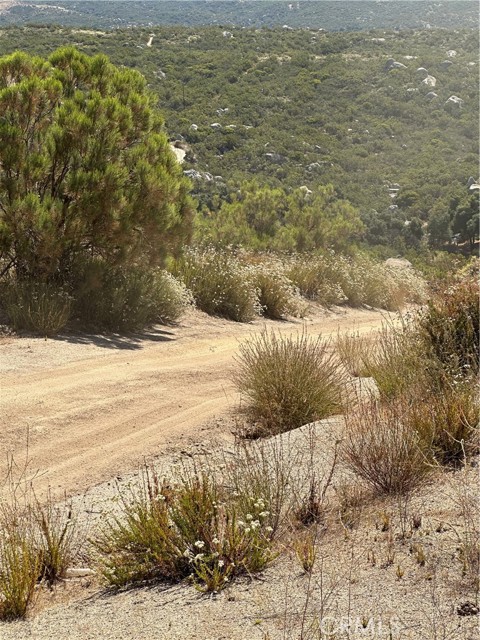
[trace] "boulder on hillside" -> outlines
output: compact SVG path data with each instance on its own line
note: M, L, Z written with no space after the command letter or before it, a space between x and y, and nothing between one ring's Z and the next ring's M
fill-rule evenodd
M417 73L425 78L429 76L429 74L426 68L422 67L420 67L416 69L416 73Z
M413 266L411 262L404 258L390 258L385 261L385 265L392 268L399 269L409 269L413 268Z
M423 84L429 87L435 87L437 82L435 77L430 75L428 75L423 81L422 79L422 84Z
M442 69L447 69L453 65L453 62L450 60L444 60L441 64L440 62L440 67L444 68Z
M461 109L464 103L464 100L458 97L459 96L451 95L444 104L444 106L450 109L457 109L455 110Z
M438 94L432 91L430 92L428 92L425 97L426 97L426 99L430 100L430 101L435 99L438 98Z
M394 69L405 69L408 67L407 66L400 62L396 61L392 58L391 58L387 60L387 61L384 68L386 71L390 71Z

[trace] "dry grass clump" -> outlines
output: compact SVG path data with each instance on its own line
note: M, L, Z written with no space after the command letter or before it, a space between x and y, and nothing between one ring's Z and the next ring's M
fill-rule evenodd
M462 568L462 575L473 588L477 597L477 601L480 591L480 496L478 490L478 482L473 484L467 480L467 475L468 469L465 467L459 471L460 481L457 485L454 495L460 512L463 526L459 538L459 557Z
M246 401L246 407L252 426L250 435L261 436L281 433L340 412L342 408L343 379L336 359L328 342L319 337L311 338L305 333L294 336L283 336L265 331L240 345L240 353L237 359L238 368L234 377L237 387Z
M47 336L54 335L64 328L71 316L73 299L66 291L59 287L48 283L24 281L10 281L4 283L1 291L2 303L10 322L14 329L31 331Z
M340 360L350 375L357 377L367 377L368 373L367 364L369 355L372 349L375 348L375 335L371 333L366 335L355 332L351 333L338 331L335 343L335 349Z
M380 390L380 402L361 404L347 418L347 433L343 456L347 465L377 491L387 493L407 493L425 480L429 468L464 463L478 452L478 429L480 414L477 389L478 357L478 284L467 278L435 298L426 309L400 325L384 326L374 347L367 348L365 344L352 344L352 338L342 339L336 344L342 360L351 371L355 369L374 378Z
M424 484L431 468L420 445L419 436L404 417L407 408L403 399L396 399L383 404L374 401L362 404L353 412L346 416L346 433L342 451L342 457L347 466L377 492L381 494L401 494L408 493Z
M2 508L1 519L2 534L0 538L0 620L10 620L24 617L34 597L36 584L41 573L41 558L36 547L32 524L28 517L22 514Z
M418 434L424 453L432 462L441 465L458 465L478 451L477 435L480 416L480 407L476 390L471 383L461 383L451 386L446 385L440 390L426 391L417 397L413 396L403 419L410 424L412 430Z
M261 311L257 297L257 292L251 285L244 268L240 262L232 253L224 252L218 252L212 248L202 249L190 249L186 251L181 259L177 260L173 268L174 275L178 276L192 293L195 302L198 308L207 313L240 322L248 322L254 319Z
M270 523L271 515L269 506L261 496L239 494L230 491L220 484L217 477L202 470L182 471L180 480L174 486L160 482L154 470L146 468L143 490L127 499L122 495L123 514L108 521L94 543L100 555L101 570L108 584L115 587L147 581L179 581L190 576L200 591L218 591L237 575L258 573L273 559L272 544L273 528Z
M65 576L66 570L74 561L80 551L81 543L76 527L76 522L71 507L67 505L55 506L50 495L43 503L37 499L31 486L21 481L12 481L12 470L14 466L12 461L7 482L6 499L0 502L0 527L2 534L0 538L0 620L7 620L24 617L35 596L37 585L44 583L50 587Z
M337 334L336 349L342 363L351 375L374 378L382 398L396 397L419 385L427 385L430 365L425 353L425 348L418 333L415 317L404 317L399 324L385 322L380 330L367 336L361 336L357 334Z

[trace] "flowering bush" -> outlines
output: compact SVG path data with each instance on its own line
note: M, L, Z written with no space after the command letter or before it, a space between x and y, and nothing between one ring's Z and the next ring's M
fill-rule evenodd
M145 489L130 502L123 501L123 516L109 521L95 544L100 553L102 572L108 584L117 587L146 580L178 581L190 576L200 591L216 591L225 587L229 580L238 575L260 572L273 557L271 549L273 529L269 523L270 512L262 499L251 498L250 512L246 513L236 492L230 492L221 485L215 477L203 471L185 472L179 483L172 487L160 482L152 469L145 469Z
M257 293L262 315L272 319L282 319L289 315L299 315L301 312L301 305L299 299L299 293L285 274L285 270L280 260L277 259L272 256L263 256L259 261L249 263L245 268L253 288L257 291Z
M202 249L187 249L182 258L175 263L173 271L191 292L198 308L211 315L216 315L240 322L248 322L261 312L256 290L248 277L244 267L232 253L226 252L218 252L212 248Z

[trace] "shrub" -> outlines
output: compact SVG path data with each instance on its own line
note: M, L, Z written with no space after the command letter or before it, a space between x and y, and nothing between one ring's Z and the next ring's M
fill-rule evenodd
M372 402L362 404L353 412L346 416L346 427L342 453L344 461L351 470L365 481L378 493L393 494L403 494L408 493L425 483L430 468L421 446L420 438L405 418L406 407L404 399L396 399L383 404Z
M446 386L417 396L413 395L404 419L417 434L427 457L433 462L443 465L458 464L473 453L478 452L478 444L477 440L480 411L476 391L471 384L457 383L456 385Z
M141 267L124 267L107 265L104 261L97 260L85 264L79 271L75 307L76 318L82 327L97 330L105 329L115 331L136 330L155 323L169 324L178 320L190 300L188 292L171 274L159 269L148 269Z
M476 276L467 276L447 289L442 291L428 303L426 311L420 316L419 326L430 356L436 359L450 376L458 374L465 375L479 375L479 285Z
M359 255L354 257L337 256L333 262L334 270L334 276L343 291L349 305L354 306L366 305L391 311L399 311L406 302L423 302L425 295L425 283L412 269L391 267L384 263L375 262L366 256Z
M343 303L346 298L337 280L333 275L334 272L333 267L332 260L326 257L314 256L304 254L290 259L286 267L286 275L304 297L317 302L326 306L330 306Z
M238 371L234 377L237 387L247 402L247 411L253 424L252 435L267 435L284 432L333 414L340 411L342 407L342 379L337 363L328 343L321 338L311 339L304 333L295 337L283 337L265 331L240 345L240 354L237 359Z
M187 250L182 258L177 261L174 266L174 274L180 278L191 292L198 308L207 313L240 322L250 322L260 311L256 291L251 284L244 268L235 256L229 253L218 252L211 248L201 250Z
M146 468L144 489L129 501L123 498L123 515L107 522L101 535L95 542L100 555L103 574L108 584L117 587L149 580L178 581L190 575L201 591L216 591L223 588L236 575L255 573L262 570L273 557L271 550L272 529L268 524L270 513L264 500L251 494L247 512L236 495L220 485L216 477L203 471L183 471L180 481L172 487L161 483L153 470Z
M345 303L354 307L366 304L375 307L390 310L399 310L407 302L423 302L425 295L425 283L412 269L402 268L400 269L376 262L365 256L360 255L352 257L332 253L321 256L299 256L291 259L286 272L290 279L304 296L327 306Z
M2 290L3 304L10 322L16 330L26 330L48 336L56 334L65 327L71 315L72 299L64 290L52 284L30 281L11 281L3 284Z
M286 276L280 263L276 262L272 259L271 264L261 263L253 264L248 267L248 272L252 286L257 292L262 315L271 319L282 319L289 315L298 315L300 312L300 306L297 293L292 284Z

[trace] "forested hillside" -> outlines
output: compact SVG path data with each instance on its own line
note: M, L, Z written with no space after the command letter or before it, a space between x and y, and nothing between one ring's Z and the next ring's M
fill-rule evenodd
M163 27L106 32L50 27L9 28L0 32L0 55L18 49L46 55L62 44L72 44L86 53L106 53L114 63L141 70L158 96L172 140L186 152L184 169L194 182L194 191L209 222L226 200L235 201L266 186L265 205L281 210L280 202L301 186L306 197L315 198L322 185L332 184L339 199L348 200L358 211L365 226L363 237L371 244L419 243L426 221L434 219L430 229L438 243L457 232L469 239L476 210L468 178L478 178L478 36L475 30L436 30L327 33L309 30Z
M333 31L345 31L381 28L447 28L476 27L478 22L478 4L472 1L450 0L434 3L422 0L385 1L355 0L346 1L330 0L299 1L277 0L160 0L155 1L119 0L72 1L62 0L53 3L49 0L32 1L26 0L8 0L3 8L0 4L0 25L15 24L56 24L107 29L157 24L206 25L210 24L248 26L277 26L321 28Z

